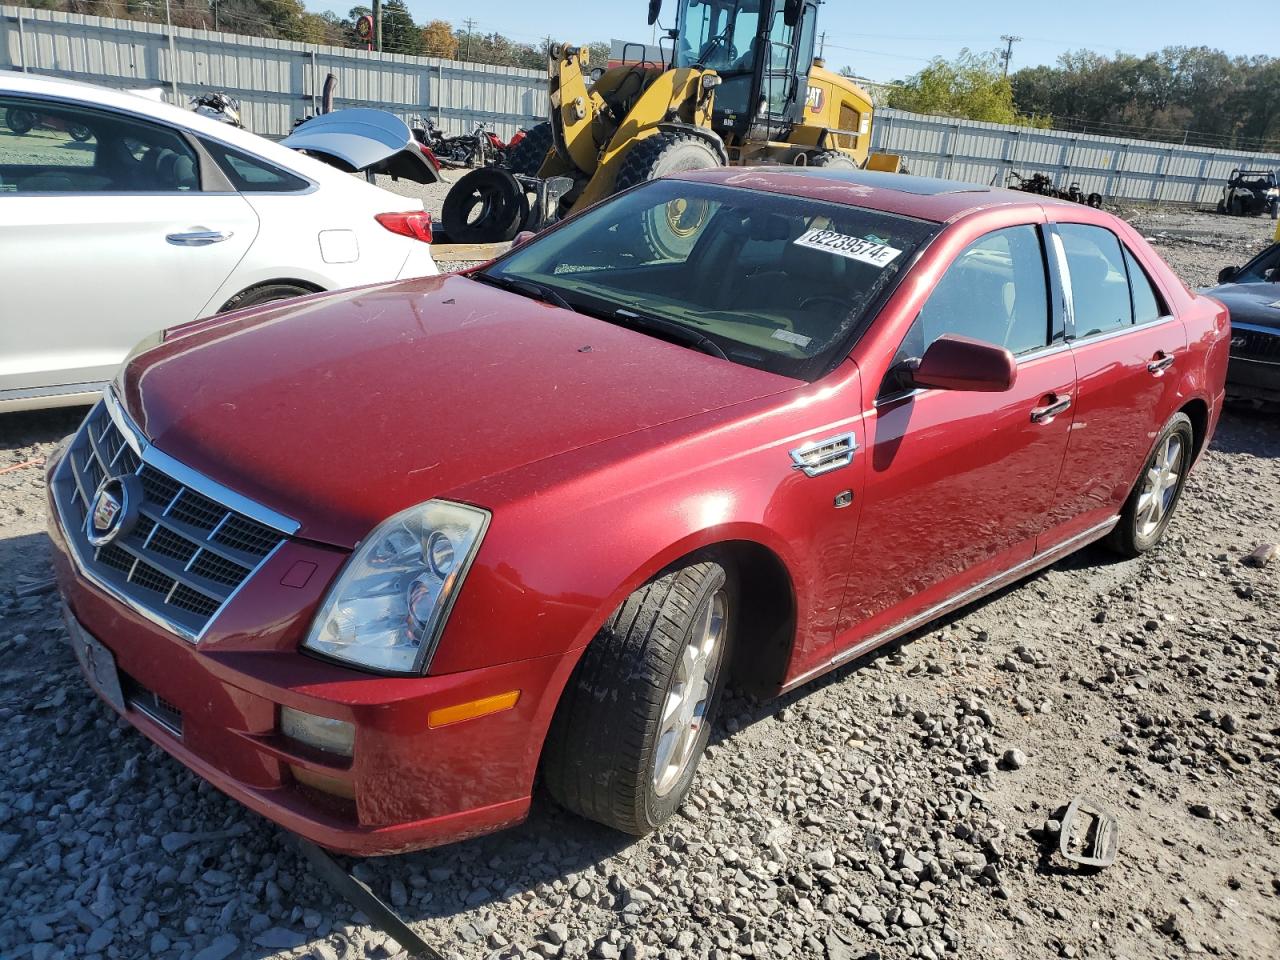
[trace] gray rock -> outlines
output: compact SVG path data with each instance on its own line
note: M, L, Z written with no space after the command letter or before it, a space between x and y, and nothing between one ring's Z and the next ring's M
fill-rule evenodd
M1001 765L1008 770L1017 770L1023 767L1027 762L1027 757L1022 751L1016 748L1007 749L1002 758Z
M91 953L101 952L112 943L114 936L113 932L109 929L105 927L97 927L90 935L85 945L86 952Z
M15 834L4 833L0 835L0 861L7 861L22 840L22 835Z
M151 954L156 955L163 953L170 948L170 940L164 933L158 932L152 935L149 945Z
M194 955L193 960L226 960L234 954L240 946L238 938L230 934L225 934L218 937L210 944Z
M1211 820L1216 818L1216 811L1211 805L1200 803L1190 805L1189 809L1191 814L1196 817Z
M294 949L306 943L308 938L302 934L286 928L278 927L273 927L260 933L253 938L253 943L258 946L276 950L283 950Z

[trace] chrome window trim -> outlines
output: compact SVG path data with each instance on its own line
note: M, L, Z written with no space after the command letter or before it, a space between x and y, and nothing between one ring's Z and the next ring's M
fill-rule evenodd
M1142 324L1134 324L1105 332L1081 337L1070 336L1067 341L1071 345L1102 342L1131 334L1136 331L1150 329L1166 323L1176 322L1177 318L1170 314Z
M228 510L242 514L289 537L295 535L300 528L300 523L250 499L201 474L151 445L122 407L111 386L103 394L108 413L126 440L142 461L167 474L183 486L213 500Z
M107 385L109 381L89 381L87 382L54 385L48 386L11 388L0 389L0 402L11 400L31 399L45 397L73 396L83 394L96 394L102 392Z

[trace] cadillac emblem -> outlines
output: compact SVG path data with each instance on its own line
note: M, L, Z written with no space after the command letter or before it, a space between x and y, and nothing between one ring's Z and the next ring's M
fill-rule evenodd
M91 504L86 523L86 532L89 542L96 547L102 547L112 542L131 528L136 517L132 512L136 505L136 497L131 494L129 481L137 481L134 477L109 477L100 486Z

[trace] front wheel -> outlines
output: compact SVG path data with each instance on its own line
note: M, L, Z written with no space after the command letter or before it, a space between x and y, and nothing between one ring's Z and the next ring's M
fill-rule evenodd
M35 116L29 111L18 108L9 108L6 112L6 124L12 132L18 135L23 135L29 132L35 126Z
M630 595L587 648L562 697L549 734L543 762L544 781L553 797L565 808L629 834L643 835L656 829L673 816L687 796L717 712L733 638L735 605L734 582L717 562L704 560L673 569Z
M839 150L826 150L809 157L807 165L817 168L854 171L858 169L858 165L853 158Z
M1184 413L1177 413L1165 428L1155 446L1122 512L1119 523L1108 538L1108 544L1121 555L1132 558L1148 552L1158 544L1166 530L1181 496L1192 462L1194 446L1194 433L1191 421Z

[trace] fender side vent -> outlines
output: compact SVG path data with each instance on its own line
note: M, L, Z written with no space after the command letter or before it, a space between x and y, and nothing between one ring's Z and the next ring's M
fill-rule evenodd
M799 470L809 477L816 477L850 465L858 448L855 435L851 432L827 439L806 444L789 452L795 469Z

